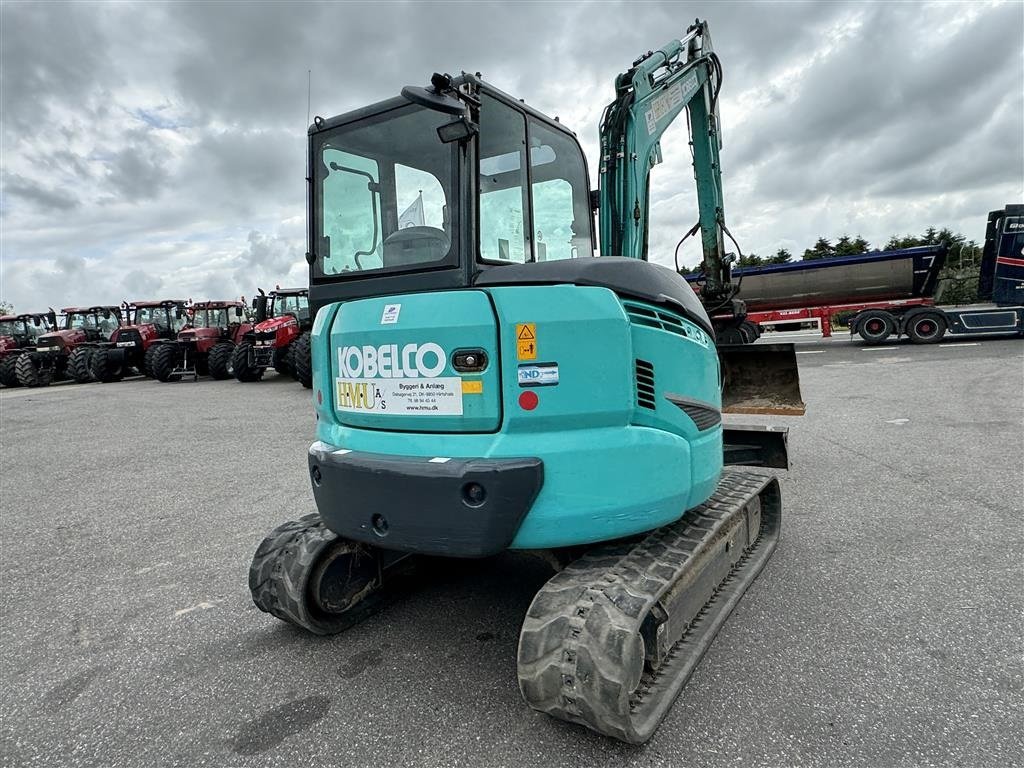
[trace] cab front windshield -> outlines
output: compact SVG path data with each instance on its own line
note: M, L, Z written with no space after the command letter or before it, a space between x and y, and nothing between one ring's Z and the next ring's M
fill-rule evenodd
M309 308L308 297L305 295L277 295L273 299L270 311L270 317L279 317L288 314L294 315L298 321L304 321L309 319Z
M315 135L313 144L314 276L325 278L351 276L369 272L385 273L454 263L455 161L457 143L443 144L436 129L453 121L451 116L410 104Z
M228 327L229 323L238 323L240 319L234 316L234 308L230 309L220 308L218 309L195 309L191 325L197 328L224 328Z
M177 331L184 327L187 321L182 311L180 318L176 316L175 308L169 308L158 306L144 306L136 308L135 323L139 325L152 324L162 331L172 330Z
M108 312L106 316L101 312L71 312L66 317L66 329L80 329L86 331L98 331L105 334L111 334L118 326L117 316L112 312Z
M25 324L21 321L0 321L0 336L21 336L26 333Z

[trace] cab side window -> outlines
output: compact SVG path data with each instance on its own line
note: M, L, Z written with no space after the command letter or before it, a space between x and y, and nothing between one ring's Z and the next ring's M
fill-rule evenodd
M479 169L480 205L479 211L480 225L479 244L480 258L488 261L521 263L530 260L531 248L530 235L526 220L527 202L527 181L526 168L523 158L526 148L525 119L523 115L484 93L481 97Z

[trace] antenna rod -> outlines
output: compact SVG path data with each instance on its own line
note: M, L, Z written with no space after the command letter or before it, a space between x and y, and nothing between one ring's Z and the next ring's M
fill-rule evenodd
M307 69L307 118L303 129L308 128L310 123L311 103L311 69Z

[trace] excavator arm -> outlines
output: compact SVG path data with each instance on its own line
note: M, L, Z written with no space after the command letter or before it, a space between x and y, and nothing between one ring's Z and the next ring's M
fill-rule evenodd
M600 127L600 175L599 212L602 255L617 255L647 260L649 225L649 177L651 169L662 160L660 138L682 111L687 111L698 202L699 222L689 233L701 232L705 278L700 295L709 312L720 310L729 305L736 291L730 280L731 257L726 256L723 243L725 224L719 153L721 146L718 112L718 96L722 80L721 64L713 49L707 23L697 20L682 38L636 59L630 69L616 78L616 99L605 108ZM730 314L743 313L741 303Z

